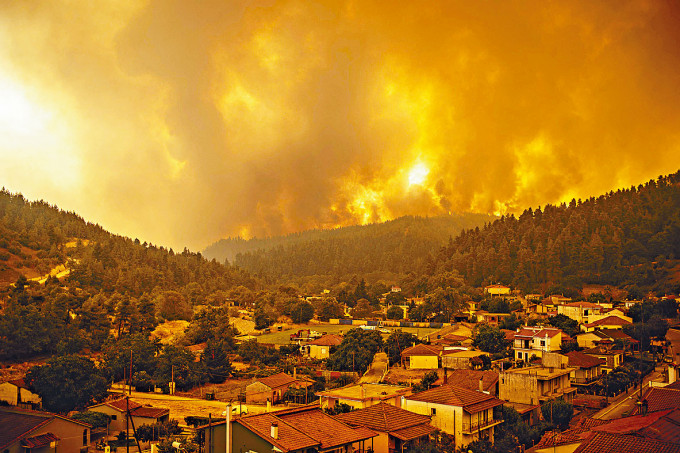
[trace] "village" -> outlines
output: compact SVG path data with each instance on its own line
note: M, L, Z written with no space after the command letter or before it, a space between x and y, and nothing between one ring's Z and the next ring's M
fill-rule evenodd
M481 301L469 300L449 323L408 320L424 299L393 296L402 290L395 285L381 299L380 308L359 320L346 305L344 318L311 319L305 324L278 321L263 329L254 329L250 307L233 307L231 322L240 325L235 341L280 352L278 361L246 361L234 352L228 357L235 372L220 382L177 391L173 381L165 388L138 389L129 379L111 384L108 398L81 413L98 414L103 421L38 412L42 400L19 377L0 384L2 422L14 427L0 446L3 451L122 451L160 451L158 443L169 442L177 451L228 452L358 452L395 453L429 446L436 451L481 451L503 441L518 451L544 452L639 451L680 452L680 327L675 296L637 300L617 300L600 295L575 300L559 295L524 294L500 284L484 286ZM675 307L676 316L663 319L663 335L631 329L637 309L654 303ZM345 353L346 364L341 371L328 368L328 362ZM197 343L186 348L200 358L207 343ZM363 347L366 342L377 342L366 362ZM509 308L498 312L483 311L482 306ZM300 297L306 301L323 298L323 294Z

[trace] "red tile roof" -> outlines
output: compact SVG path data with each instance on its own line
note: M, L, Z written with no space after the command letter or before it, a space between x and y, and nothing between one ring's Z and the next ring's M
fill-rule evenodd
M651 388L643 397L643 401L647 401L647 411L650 412L680 408L680 390L666 388Z
M638 435L666 442L672 442L680 444L680 409L676 409L669 412L650 425L638 431Z
M321 449L327 449L349 444L374 437L378 434L364 427L351 427L331 417L324 413L317 407L308 407L301 410L285 411L288 413L280 414L276 414L278 418L289 424L310 437L315 439L321 443Z
M241 418L235 420L235 422L240 424L249 430L277 447L285 452L293 450L316 447L321 445L320 441L299 430L295 427L283 421L271 413L265 413ZM278 423L279 434L277 439L271 438L271 426L273 422Z
M522 338L532 338L536 337L541 338L545 338L546 336L551 338L555 336L560 333L562 333L560 329L551 328L533 329L525 327L515 334L515 338L521 337Z
M325 335L315 340L306 344L308 345L331 346L336 346L341 344L343 339L340 335L328 334L330 335Z
M273 389L276 388L294 383L296 379L289 375L285 373L281 372L270 376L257 379L257 381Z
M567 307L571 307L592 308L603 308L599 304L581 301L582 302L573 302L565 304L563 304L563 306Z
M48 446L53 442L56 442L60 440L60 438L52 433L48 432L37 436L22 439L21 444L22 447L30 449L43 447Z
M632 323L624 319L617 316L608 316L599 320L586 324L586 327L613 326L632 325Z
M604 359L591 356L592 355L585 354L579 351L572 351L564 355L568 356L568 366L576 366L580 368L591 368L607 362Z
M585 440L573 453L655 453L680 453L680 444L662 442L652 439L640 437L632 435L627 435L604 433L596 433Z
M470 390L479 390L479 380L482 379L482 384L484 391L488 391L492 390L499 380L499 373L491 370L468 370L458 369L447 372L447 382ZM443 385L444 381L443 376L434 383L436 385Z
M41 412L11 407L0 407L0 450L4 449L17 442L26 436L28 436L37 429L46 425L56 418L64 420L71 423L90 428L89 424L74 420L54 414L46 412Z
M449 384L438 387L405 397L410 400L427 402L462 407L469 413L474 413L494 407L503 405L504 401L485 393Z
M440 347L433 346L421 344L419 344L403 350L401 354L402 357L419 356L439 356L442 351Z
M424 424L405 428L401 430L396 431L389 433L403 441L407 441L425 436L428 436L438 429L428 424Z
M429 416L417 414L394 406L383 402L379 403L364 409L354 410L350 412L337 415L335 418L351 426L364 426L373 430L383 432L391 432L401 430L405 428L426 424L429 425L430 420Z

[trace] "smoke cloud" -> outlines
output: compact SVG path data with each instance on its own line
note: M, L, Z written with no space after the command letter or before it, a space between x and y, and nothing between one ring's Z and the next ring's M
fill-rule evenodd
M199 249L223 237L273 235L317 227L325 228L385 220L408 214L433 215L450 212L517 213L527 208L592 196L680 169L680 5L676 2L626 1L606 2L523 2L207 1L135 1L131 2L44 1L3 2L0 6L0 98L0 185L76 212L114 232L170 247Z

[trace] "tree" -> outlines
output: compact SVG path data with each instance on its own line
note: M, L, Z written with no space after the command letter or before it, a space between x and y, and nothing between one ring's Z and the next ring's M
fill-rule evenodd
M377 331L373 330L364 330L359 328L355 328L348 331L343 338L342 342L330 356L326 365L328 369L340 371L352 371L363 373L368 367L372 361L375 353L381 350L383 346L383 342L381 334Z
M316 309L316 313L319 319L320 320L326 322L332 318L341 318L344 316L344 312L343 308L334 298L330 297L325 297L320 303Z
M431 370L426 373L422 378L420 383L413 386L413 392L416 393L430 389L433 383L437 381L439 378L438 374L435 370Z
M299 301L292 307L290 316L294 323L301 324L307 323L314 315L314 307L309 302L303 301Z
M201 356L201 364L204 365L210 383L221 383L225 381L227 377L231 374L232 368L231 364L227 356L227 351L223 342L216 341L209 339Z
M367 299L359 299L356 304L356 306L353 310L352 314L353 318L358 319L365 319L369 317L372 313L373 309Z
M401 354L404 349L421 342L414 334L405 332L400 329L397 329L392 331L385 341L385 345L389 360L390 365L401 362Z
M75 420L89 424L94 428L106 428L110 421L110 416L101 412L91 411L86 411L82 412L79 412L70 416L70 418Z
M561 399L553 399L541 405L541 409L544 419L550 421L562 429L566 429L569 425L570 420L573 416L573 405Z
M509 346L509 342L505 339L505 335L497 327L493 327L487 324L482 324L477 326L473 332L473 345L486 352L493 353L497 353L505 351Z
M201 382L199 370L196 367L194 354L182 347L173 345L165 345L155 361L155 368L153 372L154 381L159 385L163 385L171 381L174 373L174 380L177 389L184 390L188 389Z
M570 318L563 314L558 314L548 318L548 323L552 326L557 328L561 330L570 336L574 336L579 333L579 325L577 321Z
M404 314L403 309L399 306L394 305L387 309L386 314L386 318L389 319L395 320L399 320L404 318Z
M75 409L81 409L105 397L107 393L107 382L101 370L97 368L92 360L74 355L55 357L47 361L46 365L31 367L26 376L26 381L33 390L41 396L45 410L56 412L65 413Z

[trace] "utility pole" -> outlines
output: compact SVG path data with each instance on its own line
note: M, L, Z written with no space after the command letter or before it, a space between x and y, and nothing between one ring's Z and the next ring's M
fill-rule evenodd
M129 441L128 439L129 427L130 412L129 407L129 397L130 396L126 397L126 429L125 434L126 434L125 438L126 442L126 452L129 453Z
M132 389L132 348L130 351L130 359L129 378L129 395L131 395Z

